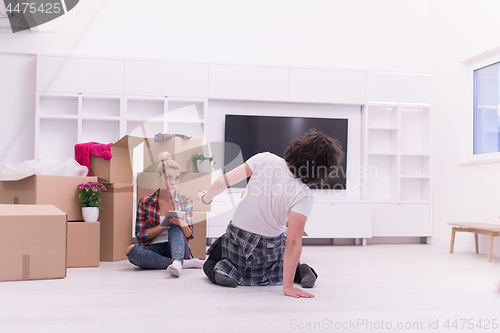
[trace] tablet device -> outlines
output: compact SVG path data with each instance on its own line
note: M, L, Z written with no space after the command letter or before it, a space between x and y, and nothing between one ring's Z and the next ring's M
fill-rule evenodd
M163 226L169 226L168 219L170 217L176 217L180 219L181 219L184 217L185 213L184 211L172 211L170 210L165 217L165 218L161 224Z

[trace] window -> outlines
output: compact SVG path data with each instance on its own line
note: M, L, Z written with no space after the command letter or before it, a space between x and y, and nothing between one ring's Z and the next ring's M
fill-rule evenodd
M483 154L500 152L500 61L493 64L474 70L474 141L473 154Z

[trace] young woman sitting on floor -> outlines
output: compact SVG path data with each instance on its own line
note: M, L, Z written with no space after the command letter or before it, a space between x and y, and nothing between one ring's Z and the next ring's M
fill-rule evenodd
M160 156L160 163L157 169L157 173L159 181L159 189L153 193L140 199L137 207L136 230L136 238L139 244L130 246L127 250L127 255L130 262L139 267L147 269L166 269L174 277L179 277L183 268L201 268L204 262L193 257L187 241L194 238L192 221L193 201L191 197L179 193L178 188L180 177L180 171L178 163L173 160L168 153L164 152ZM176 211L185 211L184 218L169 217L167 226L161 225L169 210Z

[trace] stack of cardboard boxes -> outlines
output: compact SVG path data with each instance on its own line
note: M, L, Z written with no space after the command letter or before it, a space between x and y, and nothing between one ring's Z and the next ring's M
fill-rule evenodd
M81 205L77 190L79 184L91 181L97 181L97 177L79 177L40 175L0 175L0 228L3 238L0 244L0 281L52 278L61 278L66 276L66 267L73 267L90 266L99 265L99 256L94 246L98 245L99 233L95 224L91 227L95 232L88 234L87 228L73 228L82 221ZM71 241L72 239L86 237L79 232L87 232L87 237L84 248L80 248L78 244Z
M178 137L174 137L163 141L156 142L152 139L146 139L144 150L144 172L137 174L137 199L150 194L159 188L159 180L157 176L157 167L159 163L159 155L163 152L168 152L171 156L179 165L181 173L181 177L178 190L181 194L190 196L193 200L194 205L193 210L194 239L189 241L193 256L200 259L205 259L206 245L206 225L207 211L210 211L212 205L206 205L195 199L199 190L208 189L211 184L211 173L199 173L192 159L192 154L202 154L202 144L201 139L194 138L186 139Z
M209 188L211 182L210 173L202 174L195 172L196 168L191 159L192 154L201 152L201 139L182 139L177 137L156 143L151 139L125 136L111 147L112 159L108 161L96 157L90 156L90 177L51 176L45 175L0 175L0 232L4 236L0 246L0 281L61 278L66 277L66 267L86 267L99 266L99 261L114 261L126 259L125 251L132 242L133 210L133 177L131 161L131 153L134 147L145 141L144 158L145 172L138 175L138 198L146 195L158 188L158 180L156 174L159 152L168 151L181 166L181 183L179 187L180 192L193 198L194 202L194 212L193 217L195 238L189 242L194 256L198 258L205 258L206 240L206 212L211 208L196 200L197 190ZM82 222L81 205L77 190L78 185L91 181L98 181L104 184L108 190L101 192L101 208L98 222Z
M100 261L115 261L127 259L126 250L132 242L133 212L133 176L131 160L133 148L142 143L145 139L126 135L111 146L112 159L106 160L99 157L90 156L89 171L90 175L97 176L100 183L103 183L107 190L101 193L101 209L99 214L100 228Z

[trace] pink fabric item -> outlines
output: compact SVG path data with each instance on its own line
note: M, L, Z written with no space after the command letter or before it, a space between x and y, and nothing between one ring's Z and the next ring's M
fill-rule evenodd
M113 143L106 144L102 144L97 142L86 142L88 143L75 144L75 159L80 165L85 166L89 169L90 154L97 157L101 157L106 160L110 160L112 158L111 147ZM89 171L86 175L89 176Z

